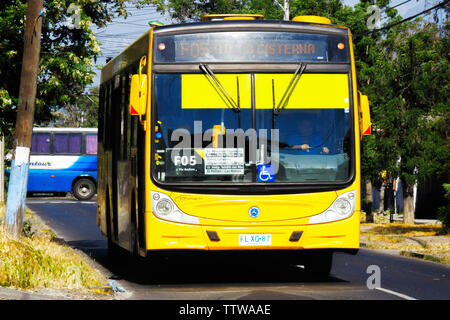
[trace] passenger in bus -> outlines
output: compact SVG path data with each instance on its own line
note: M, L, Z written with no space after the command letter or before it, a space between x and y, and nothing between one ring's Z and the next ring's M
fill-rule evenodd
M307 116L302 116L298 123L298 131L288 137L287 142L292 149L299 149L305 153L303 154L328 154L330 151L328 147L324 145L324 142L321 134L314 129L315 122L315 118Z

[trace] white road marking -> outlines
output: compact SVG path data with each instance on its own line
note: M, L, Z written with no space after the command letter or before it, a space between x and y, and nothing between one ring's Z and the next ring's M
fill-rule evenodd
M376 287L375 289L400 297L407 300L418 300L418 299L408 296L404 294L400 293L387 289L379 287Z

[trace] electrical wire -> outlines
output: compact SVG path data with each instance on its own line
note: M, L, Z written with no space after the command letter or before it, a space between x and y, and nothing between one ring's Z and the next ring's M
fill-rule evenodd
M409 21L421 15L427 13L428 15L428 12L445 6L448 4L448 0L446 0L432 7L422 11L414 15L397 22L391 24L387 26L377 29L372 30L364 33L359 34L355 34L355 37L363 36L380 31L386 30L405 22Z

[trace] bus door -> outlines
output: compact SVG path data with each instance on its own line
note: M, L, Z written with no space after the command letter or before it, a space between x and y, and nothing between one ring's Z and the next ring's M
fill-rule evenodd
M114 232L120 246L130 250L130 183L131 179L130 172L131 167L130 156L130 122L130 116L128 112L126 99L128 99L128 94L124 94L129 91L129 83L128 74L124 74L116 75L114 79L114 88L113 97L115 97L113 103L113 110L115 122L112 147L113 151L112 164L112 171L113 179L112 183L113 195L113 212Z

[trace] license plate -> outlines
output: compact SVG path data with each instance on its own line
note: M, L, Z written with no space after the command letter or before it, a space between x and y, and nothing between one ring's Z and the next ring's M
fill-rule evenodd
M272 239L271 234L240 234L239 237L239 245L242 246L270 246L272 243Z

